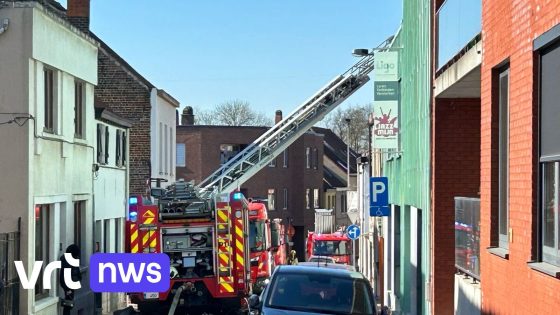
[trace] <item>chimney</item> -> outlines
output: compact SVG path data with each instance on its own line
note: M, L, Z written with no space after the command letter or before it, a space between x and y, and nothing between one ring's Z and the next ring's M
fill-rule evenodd
M179 112L177 108L175 117L176 119L176 126L180 125L179 116Z
M90 0L67 0L67 15L68 19L72 24L83 32L89 33L90 8Z
M194 119L193 108L189 106L186 106L183 111L181 116L181 125L185 126L189 126L194 125Z
M282 120L283 119L283 115L281 110L277 110L275 113L275 124L276 124Z

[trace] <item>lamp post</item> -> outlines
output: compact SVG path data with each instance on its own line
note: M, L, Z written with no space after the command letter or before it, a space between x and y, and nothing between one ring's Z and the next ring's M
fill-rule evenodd
M346 142L347 146L347 188L350 188L350 124L351 120L350 118L346 118L345 120L347 124L347 138Z
M372 134L374 123L374 114L372 113L371 112L368 118L368 151L369 157L368 155L369 161L369 173L371 177L372 175L373 156L372 139Z

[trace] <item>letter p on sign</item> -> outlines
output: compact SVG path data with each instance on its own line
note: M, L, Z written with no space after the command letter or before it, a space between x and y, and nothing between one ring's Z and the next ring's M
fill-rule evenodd
M387 177L371 177L370 180L370 207L388 207L388 181Z

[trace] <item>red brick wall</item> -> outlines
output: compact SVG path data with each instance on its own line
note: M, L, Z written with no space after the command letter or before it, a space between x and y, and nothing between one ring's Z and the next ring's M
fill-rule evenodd
M323 149L323 136L307 133L291 145L288 149L288 168L283 168L283 155L276 157L276 167L265 167L241 187L248 190L249 197L260 197L267 198L268 188L275 189L276 197L276 210L268 212L272 218L293 218L293 226L304 226L306 231L314 228L314 209L306 209L305 200L305 194L306 188L320 190L320 200L322 200L323 189L323 167L322 163ZM177 167L176 173L178 178L183 178L187 181L194 180L198 183L209 175L219 167L220 157L220 144L249 144L267 130L266 128L245 127L193 126L177 126L177 143L185 143L186 153L186 167ZM306 169L305 150L308 146L317 148L319 157L318 169ZM288 188L288 209L283 210L283 188Z
M95 89L95 97L109 106L110 110L123 117L132 121L133 125L130 131L128 164L130 169L129 176L130 183L129 188L131 194L145 194L146 189L145 180L150 178L150 114L151 110L150 97L150 88L143 84L122 67L117 60L104 50L100 49L98 55L98 84Z
M539 1L483 0L483 49L481 106L481 276L483 312L495 314L558 314L560 307L560 280L533 270L527 266L527 262L535 258L535 240L537 214L536 203L538 194L535 183L537 172L536 154L537 108L535 89L533 42L534 39L560 22L560 6L558 1ZM510 182L510 227L513 232L513 241L509 245L509 259L504 259L487 252L486 248L491 245L491 212L493 205L492 194L497 185L492 174L492 168L497 164L491 150L497 148L491 141L496 132L492 118L492 69L508 58L510 63Z
M436 99L432 124L433 131L432 152L432 254L432 314L452 314L454 310L454 276L455 272L454 197L458 196L469 197L478 197L480 181L480 99Z

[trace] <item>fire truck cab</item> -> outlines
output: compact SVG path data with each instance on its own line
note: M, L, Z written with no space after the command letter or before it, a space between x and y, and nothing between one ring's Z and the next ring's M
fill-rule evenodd
M281 219L277 219L269 220L265 204L256 200L251 200L248 206L249 214L249 243L251 263L251 279L253 286L253 292L259 294L263 290L276 266L286 264L287 250L288 244L285 231L286 231Z

